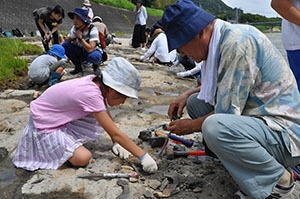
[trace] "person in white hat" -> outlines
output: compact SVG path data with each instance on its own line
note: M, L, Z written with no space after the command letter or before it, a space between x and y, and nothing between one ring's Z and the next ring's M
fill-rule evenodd
M14 165L18 168L22 168L31 171L39 169L57 169L67 161L77 167L86 166L90 161L92 154L83 144L90 141L98 139L104 129L108 134L113 142L112 151L121 158L128 158L131 154L140 159L144 171L149 172L155 172L158 168L156 163L150 155L138 146L124 133L115 125L107 109L107 105L112 106L123 104L128 97L138 99L138 92L141 82L141 76L137 69L128 61L121 57L116 57L110 61L99 76L91 75L62 82L49 88L36 99L30 103L30 118L28 124L24 130L13 160Z
M88 11L88 16L89 20L92 20L94 16L93 10L92 10L90 1L88 0L84 0L82 4L82 8L85 9L89 10Z
M105 48L107 46L106 41L107 38L109 34L109 31L107 25L105 24L100 16L95 16L92 21L92 24L97 27L98 30L100 35L100 43L102 48Z

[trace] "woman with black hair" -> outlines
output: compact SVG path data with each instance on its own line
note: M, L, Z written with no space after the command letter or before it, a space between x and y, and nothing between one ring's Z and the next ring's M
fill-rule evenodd
M40 33L42 38L42 42L46 53L47 52L49 51L49 43L52 38L53 38L53 44L59 44L59 38L58 33L57 31L61 24L62 24L62 20L64 17L64 10L60 5L56 5L56 6L52 8L48 7L44 7L37 9L34 11L35 21L37 27Z
M143 5L143 1L141 0L137 0L136 2L136 6L134 10L135 16L135 24L133 32L132 41L132 47L136 48L141 47L141 48L145 48L146 42L146 34L145 36L146 22L148 17L146 8Z

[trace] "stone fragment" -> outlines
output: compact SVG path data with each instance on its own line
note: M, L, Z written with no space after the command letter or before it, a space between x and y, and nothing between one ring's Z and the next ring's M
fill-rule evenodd
M152 131L148 130L142 130L144 131L140 131L138 138L142 140L143 141L148 141L152 136Z
M149 179L151 180L147 180L147 185L151 188L155 190L159 188L161 186L161 182L159 180L153 179Z
M129 184L128 181L121 179L120 178L117 182L118 185L122 187L123 191L122 192L116 199L133 199L130 194Z
M142 195L147 199L153 199L154 197L153 193L149 190L145 190L147 191Z

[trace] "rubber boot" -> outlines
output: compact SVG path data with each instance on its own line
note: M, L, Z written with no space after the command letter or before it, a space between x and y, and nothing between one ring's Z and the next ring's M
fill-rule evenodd
M93 68L94 74L98 76L101 75L101 71L99 67L99 65L93 65Z
M51 86L55 84L59 81L60 77L60 74L56 72L51 72L50 75L49 80L49 84L47 85Z

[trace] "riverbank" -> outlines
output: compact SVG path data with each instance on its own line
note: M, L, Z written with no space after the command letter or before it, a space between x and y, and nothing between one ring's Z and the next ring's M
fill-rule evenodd
M238 188L218 160L205 157L196 157L192 156L173 159L168 159L166 155L159 157L160 147L152 147L151 143L140 139L139 136L142 131L155 129L163 131L159 125L168 123L167 111L169 103L184 91L197 85L194 79L176 77L175 73L184 70L183 66L175 67L170 67L136 61L144 52L129 47L129 38L116 38L121 41L123 45L111 45L107 47L109 59L118 56L126 57L140 72L142 76L142 83L139 92L139 100L130 99L123 105L109 109L117 125L125 132L139 145L151 154L158 163L159 171L155 174L145 174L140 169L140 163L136 158L132 158L128 161L122 161L111 152L112 143L106 133L97 141L87 144L86 147L92 151L93 159L86 168L74 168L64 165L59 170L42 170L30 172L14 168L11 161L23 129L28 120L29 106L34 89L20 90L10 90L0 93L0 193L0 199L22 199L49 198L53 199L62 198L108 199L121 198L132 199L149 198L168 198L177 199L186 198L195 199L200 198L231 199L233 194ZM108 179L90 180L77 178L78 174L93 172L128 172L135 171L140 174L140 178L128 179ZM191 149L202 149L200 132L184 138L193 140L195 144ZM267 35L275 38L274 43L280 43L280 35ZM84 68L84 75L92 73L92 68ZM68 73L62 80L66 80L74 77ZM170 141L169 150L178 145ZM69 65L67 71L73 70L73 66ZM106 63L100 67L105 68ZM42 92L43 87L37 91ZM188 117L185 111L184 117Z

